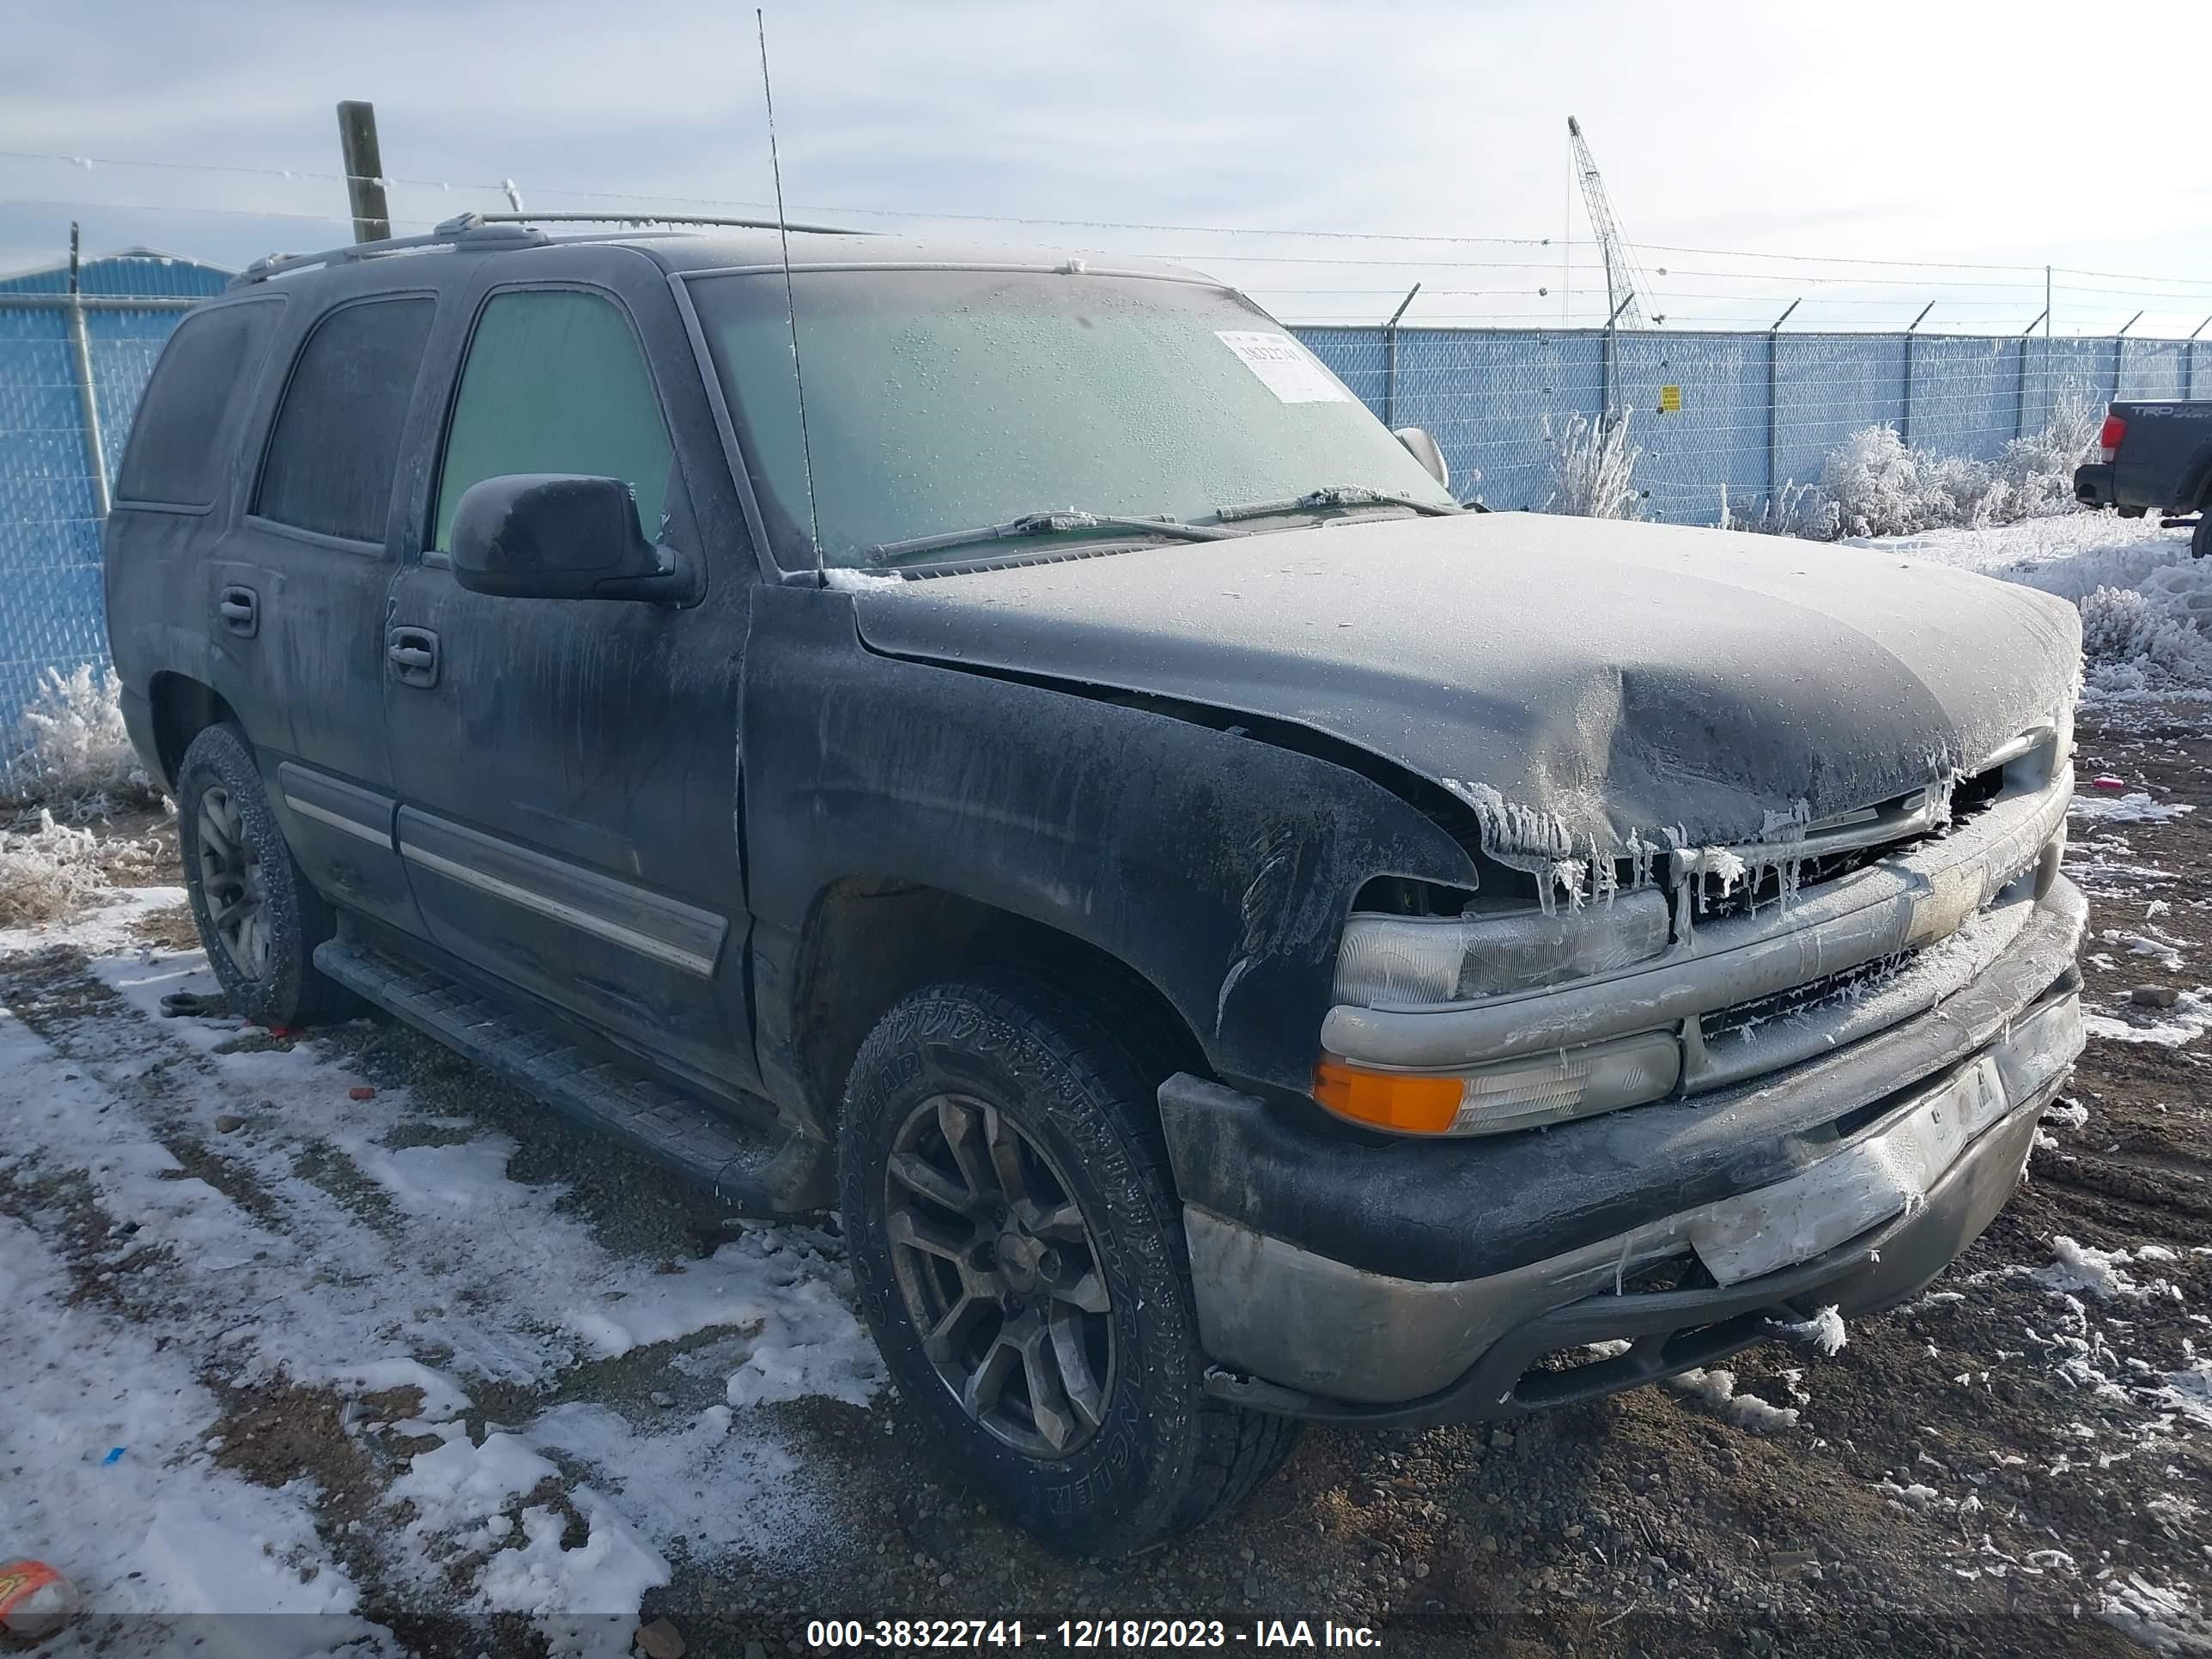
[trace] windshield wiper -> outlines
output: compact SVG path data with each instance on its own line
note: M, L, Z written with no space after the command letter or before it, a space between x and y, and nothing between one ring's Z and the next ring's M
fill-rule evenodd
M1294 498L1228 506L1217 510L1215 517L1223 523L1298 512L1375 506L1402 507L1427 515L1449 516L1464 509L1356 486L1328 486Z
M864 550L864 561L869 567L890 564L916 555L997 540L1037 537L1077 531L1120 529L1187 541L1208 541L1231 538L1243 533L1220 528L1192 525L1174 520L1099 514L1073 508L1033 512L1003 523L882 544Z

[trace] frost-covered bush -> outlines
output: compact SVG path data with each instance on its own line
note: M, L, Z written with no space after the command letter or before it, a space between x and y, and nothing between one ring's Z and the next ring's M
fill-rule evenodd
M1996 462L1983 463L1907 447L1893 428L1876 424L1854 431L1826 458L1821 490L1834 505L1842 530L1855 536L1908 534L1939 528L2002 524L2073 509L2072 472L2087 457L2101 422L2102 409L2075 385L2063 388L2043 428L2008 441Z
M2069 383L2057 397L2050 416L2041 430L2009 441L1994 466L1991 487L1982 507L1984 522L2002 523L2073 510L2075 505L2072 472L2087 459L2101 428L2106 407L2077 385Z
M1839 537L1913 534L1934 529L1997 525L2074 510L2072 471L2087 458L2101 423L2102 406L2071 383L2061 392L2043 428L2009 441L1995 462L1984 463L1908 447L1891 426L1870 425L1850 433L1826 458L1818 485L1791 483L1758 502L1756 512L1733 504L1725 488L1721 494L1721 525L1727 528L1829 539Z
M1640 518L1643 500L1633 482L1634 467L1643 451L1629 441L1629 418L1625 411L1610 419L1594 422L1577 414L1556 430L1548 414L1543 419L1542 432L1553 484L1544 510L1555 514L1618 520Z
M64 818L77 822L106 816L119 808L156 805L161 799L131 746L119 707L119 680L112 669L97 671L88 663L67 674L49 667L22 715L11 755L8 794L18 803L44 804Z
M40 808L34 827L19 830L0 829L0 927L68 919L119 884L148 881L161 872L166 852L154 836L136 840L96 835L93 830L58 823L51 810Z
M1821 482L1822 492L1835 504L1842 528L1854 535L1909 534L1929 529L1973 523L1990 481L1987 468L1961 458L1940 458L1928 451L1906 447L1893 427L1875 424L1850 434L1825 460Z
M2135 589L2100 586L2080 600L2087 689L2094 696L2123 697L2212 687L2212 643L2189 617Z

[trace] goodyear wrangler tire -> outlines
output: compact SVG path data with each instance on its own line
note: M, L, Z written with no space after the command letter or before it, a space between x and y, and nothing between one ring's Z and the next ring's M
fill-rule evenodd
M1243 1499L1279 1467L1297 1439L1297 1423L1243 1411L1206 1396L1181 1223L1150 1101L1157 1082L1065 993L1026 982L983 981L926 988L896 1005L866 1040L851 1072L841 1126L841 1195L855 1285L865 1316L902 1394L945 1462L975 1479L1008 1516L1054 1548L1113 1555L1142 1549L1196 1527Z
M264 1025L283 1027L304 1024L338 1011L343 994L313 967L313 950L335 931L331 908L301 872L264 795L256 763L244 735L234 726L221 724L206 727L192 739L179 768L177 787L179 848L192 911L210 963L233 1012Z

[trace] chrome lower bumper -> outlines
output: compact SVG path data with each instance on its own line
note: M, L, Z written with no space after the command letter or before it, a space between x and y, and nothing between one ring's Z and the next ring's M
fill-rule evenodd
M1161 1097L1186 1200L1185 1218L1203 1346L1218 1367L1215 1391L1262 1407L1356 1420L1426 1421L1534 1408L1559 1390L1525 1370L1564 1334L1614 1329L1638 1336L1638 1356L1585 1394L1650 1379L1761 1340L1765 1311L1782 1319L1812 1293L1850 1312L1887 1304L1931 1278L1987 1224L2014 1187L2038 1119L2082 1046L2078 989L2069 967L2082 914L2079 894L2062 880L2021 938L1954 1002L1832 1055L1719 1097L1625 1111L1567 1129L1492 1143L1498 1155L1522 1162L1557 1152L1559 1191L1576 1194L1575 1160L1655 1159L1639 1190L1701 1196L1620 1227L1562 1225L1583 1237L1535 1259L1474 1277L1415 1278L1377 1269L1377 1217L1358 1216L1364 1261L1340 1261L1327 1252L1269 1230L1267 1215L1314 1218L1326 1191L1310 1172L1283 1177L1289 1200L1244 1208L1233 1197L1272 1185L1271 1163L1288 1156L1270 1146L1237 1179L1201 1174L1226 1162L1222 1144L1203 1145L1200 1115L1224 1107L1172 1080ZM1668 1123L1727 1121L1743 1135L1740 1181L1714 1197L1711 1166L1668 1170L1681 1139L1667 1127L1630 1146L1625 1132ZM1629 1280L1653 1263L1693 1257L1702 1291L1639 1297ZM1477 1163L1434 1166L1469 1201L1463 1224L1473 1234L1485 1228ZM1376 1152L1390 1184L1407 1182L1407 1154L1441 1150L1418 1146ZM1358 1182L1360 1152L1338 1154L1344 1182ZM1626 1206L1618 1192L1581 1200L1601 1212ZM1346 1194L1346 1213L1362 1207L1363 1195ZM1658 1317L1658 1336L1633 1328Z

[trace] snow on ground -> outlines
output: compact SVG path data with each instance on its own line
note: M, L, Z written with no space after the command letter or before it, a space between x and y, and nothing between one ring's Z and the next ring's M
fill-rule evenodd
M2081 511L1990 528L1932 531L1916 535L1849 541L1845 544L1966 568L2039 589L2074 602L2082 610L2086 658L2084 699L2091 703L2212 698L2212 642L2201 629L2212 617L2212 562L2191 558L2187 532L2161 531L2149 520L2123 520L2113 515Z
M1845 546L1940 563L2032 586L2075 602L2082 610L2086 658L2083 702L2089 706L2151 702L2185 707L2212 702L2212 562L2191 558L2187 532L2164 532L2151 522L2082 511L1984 529L1937 530L1914 535L1847 541ZM2099 788L2085 775L2069 811L2075 839L2068 849L2068 871L2091 895L2101 923L2113 899L2138 899L2144 886L2172 880L2172 872L2142 860L2124 833L2130 826L2166 824L2196 811L2191 804L2160 799L2141 787ZM2173 1007L2157 1010L2123 1006L2085 1012L2085 1028L2093 1039L2181 1048L2212 1031L2212 987L2180 988ZM2139 927L2100 927L2096 962L2106 968L2137 957L2145 969L2179 974L2187 966L2182 942L2154 924L2154 906Z
M59 995L103 1000L96 1018L0 1017L0 1187L25 1199L0 1221L0 1376L10 1379L0 1425L0 1547L37 1553L75 1578L94 1612L311 1613L313 1644L376 1633L337 1627L358 1606L364 1569L403 1604L416 1587L463 1615L524 1612L556 1626L579 1614L635 1615L641 1594L669 1579L673 1547L768 1560L793 1556L829 1521L820 1480L802 1473L762 1405L811 1395L863 1405L881 1383L880 1361L850 1310L836 1242L803 1225L751 1226L701 1261L640 1261L604 1246L556 1183L513 1179L514 1139L461 1116L425 1115L404 1089L372 1089L327 1039L277 1047L237 1021L161 1018L158 1002L170 990L215 990L201 953L157 954L136 941L134 926L184 896L173 888L136 892L71 924L0 932L0 954L60 946L85 952L86 968L57 967ZM349 1436L398 1433L428 1440L380 1498L400 1510L362 1563L334 1561L318 1541L314 1482L258 1486L218 1465L223 1413L297 1384L343 1397ZM635 1357L716 1365L726 1404L628 1416L615 1405L527 1404L518 1421L464 1423L472 1392L493 1387L503 1401L547 1401L579 1368ZM126 1316L148 1303L160 1307L161 1343ZM281 1636L283 1621L255 1620L256 1641Z
M0 1478L5 1478L9 1550L31 1549L66 1572L106 1613L351 1614L358 1600L356 1587L320 1545L302 1493L264 1489L216 1468L203 1437L220 1411L186 1352L74 1296L68 1276L34 1227L0 1216L0 1304L9 1310L0 1350L9 1408L0 1421ZM375 1636L369 1626L353 1620L246 1620L227 1633L224 1652L279 1659ZM19 1024L0 1024L0 1067L31 1060Z
M2147 793L2135 791L2116 795L2078 795L2069 806L2069 817L2080 822L2094 824L2167 822L2196 811L2192 805L2154 801Z

